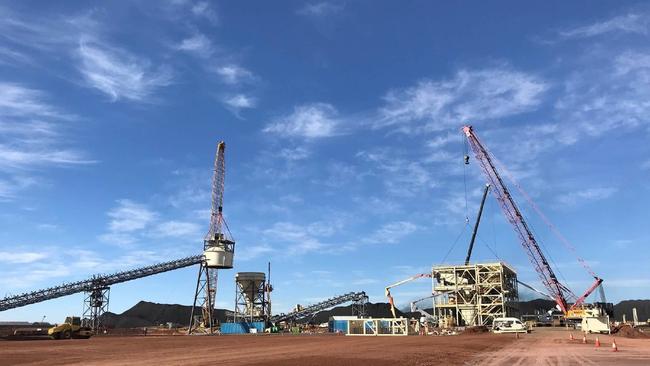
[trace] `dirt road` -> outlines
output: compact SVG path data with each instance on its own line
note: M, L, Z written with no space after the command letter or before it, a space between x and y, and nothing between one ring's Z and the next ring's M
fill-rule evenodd
M443 337L410 336L406 337L352 337L329 335L303 335L299 336L281 335L235 336L115 337L96 337L89 340L31 341L0 342L0 365L73 365L77 364L92 365L244 365L356 365L390 366L401 365L439 365L441 361L448 365L461 365L479 353L496 347L500 348L514 341L511 335L480 334Z
M515 342L505 348L482 354L467 364L472 365L556 365L560 366L571 365L650 365L650 339L633 339L600 335L598 337L601 343L600 349L595 347L596 335L587 335L587 344L582 344L582 333L573 331L574 341L569 340L569 331L558 328L541 328L529 334L523 335ZM612 352L612 342L615 338L618 348L618 352Z

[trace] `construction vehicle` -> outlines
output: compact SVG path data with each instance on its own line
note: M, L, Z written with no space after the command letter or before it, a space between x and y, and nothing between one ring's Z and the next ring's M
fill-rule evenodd
M48 334L50 338L55 339L69 339L73 338L78 339L88 339L93 335L93 331L90 327L82 326L81 318L76 316L70 316L65 319L64 323L56 325L48 329Z
M390 285L385 288L385 296L388 298L391 312L394 318L396 318L395 306L394 305L394 300L391 294L390 289L397 286L422 278L431 278L433 274L418 274L397 282Z
M511 317L506 317L502 318L494 318L492 326L492 333L528 333L529 329L527 325L517 318Z
M570 289L559 281L539 245L537 240L500 175L495 164L496 160L488 151L475 134L472 126L464 126L462 130L484 173L493 189L494 194L508 222L512 225L520 240L521 244L549 295L556 303L558 308L564 315L568 322L577 322L587 318L599 318L599 322L608 322L609 309L613 307L606 302L602 285L603 279L596 275L582 258L577 259L594 279L594 283L579 297L572 293ZM573 251L576 251L543 214L526 193L515 182L515 185L520 192L530 203L533 208L566 246ZM585 301L597 288L600 292L601 302L591 305L586 305ZM576 299L571 305L568 298ZM465 164L469 163L466 155L465 155Z

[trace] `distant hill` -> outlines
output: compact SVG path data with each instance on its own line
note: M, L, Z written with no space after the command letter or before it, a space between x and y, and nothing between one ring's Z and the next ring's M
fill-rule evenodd
M632 321L632 309L635 308L637 309L638 320L643 322L650 319L650 300L625 300L620 302L614 306L614 315L616 320L622 321L623 314L626 314L626 321Z
M108 312L102 315L102 322L109 328L129 328L157 326L163 324L172 323L177 326L188 326L192 306L172 304L159 304L145 301L141 301L121 314ZM650 319L650 300L626 300L614 305L615 319L621 321L625 312L628 321L632 321L632 308L636 308L640 322ZM318 324L327 322L331 316L347 316L352 315L352 305L335 307L318 313L314 317L302 319L303 322ZM555 301L543 299L519 302L520 314L530 314L543 313L555 307ZM366 308L368 316L375 318L393 317L388 303L367 303ZM219 322L232 321L232 311L224 309L215 309ZM420 318L419 313L411 313L396 309L397 317ZM431 309L424 310L431 313Z
M143 301L139 301L136 305L120 314L109 312L102 315L102 321L105 326L109 328L127 328L150 327L171 323L177 326L188 326L192 307L183 305L171 304L161 304ZM323 323L328 321L330 316L337 315L343 315L347 316L352 315L352 307L351 305L337 307L317 313L314 317L302 319L302 322L318 324ZM368 303L366 307L368 315L375 318L386 317L392 317L388 303ZM217 315L219 322L232 321L232 311L224 309L216 309ZM406 316L401 311L396 310L397 316ZM196 311L201 311L198 307Z
M188 326L190 319L192 306L179 305L175 304L161 304L143 301L139 301L136 305L120 314L108 312L102 315L102 323L109 328L128 328L157 326L161 324L171 323L177 326ZM226 313L232 313L231 311L223 309L216 309L217 318L221 322L226 322ZM200 308L196 307L197 310L200 314Z

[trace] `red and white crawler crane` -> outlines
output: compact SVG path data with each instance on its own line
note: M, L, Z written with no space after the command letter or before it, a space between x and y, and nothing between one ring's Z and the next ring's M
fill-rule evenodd
M496 168L494 159L475 134L471 126L464 126L463 131L489 183L492 187L496 198L508 222L512 225L520 240L521 244L534 267L542 283L555 300L559 308L567 318L583 317L584 311L582 307L586 298L602 284L603 280L594 274L588 267L584 261L580 260L583 265L595 279L594 283L579 297L575 296L568 288L559 281L542 251L528 225ZM574 303L570 305L567 299L568 295L576 299Z

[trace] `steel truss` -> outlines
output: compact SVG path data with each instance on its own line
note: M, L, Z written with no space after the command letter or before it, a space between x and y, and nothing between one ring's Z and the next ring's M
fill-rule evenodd
M94 332L98 332L102 328L101 319L101 315L108 311L110 290L110 287L101 285L98 282L96 287L89 291L84 291L84 303L82 317L82 325L91 328Z
M284 321L302 319L314 315L320 311L325 310L340 304L352 301L357 303L364 302L363 308L365 313L365 304L368 300L368 297L365 292L361 291L362 292L352 292L339 296L334 297L313 305L308 306L298 311L291 312L286 314L281 314L271 317L270 321L273 323Z
M518 315L518 310L517 306L518 296L517 277L515 271L504 263L489 263L485 264L479 264L452 266L439 266L432 269L433 276L436 280L433 287L433 292L439 295L435 307L436 316L442 320L452 318L454 324L471 326L480 325L491 325L494 318Z
M199 271L193 306L191 311L190 324L188 334L200 333L209 334L214 334L218 321L214 310L216 298L216 288L218 277L218 270L213 268L208 268L206 262L202 262ZM200 314L194 314L198 306L200 310Z
M96 275L87 280L70 283L65 283L61 285L27 293L6 297L0 300L0 311L7 310L24 306L81 292L93 292L103 288L107 288L111 285L149 276L201 263L203 260L203 255L198 255L131 270L119 272L108 275Z

